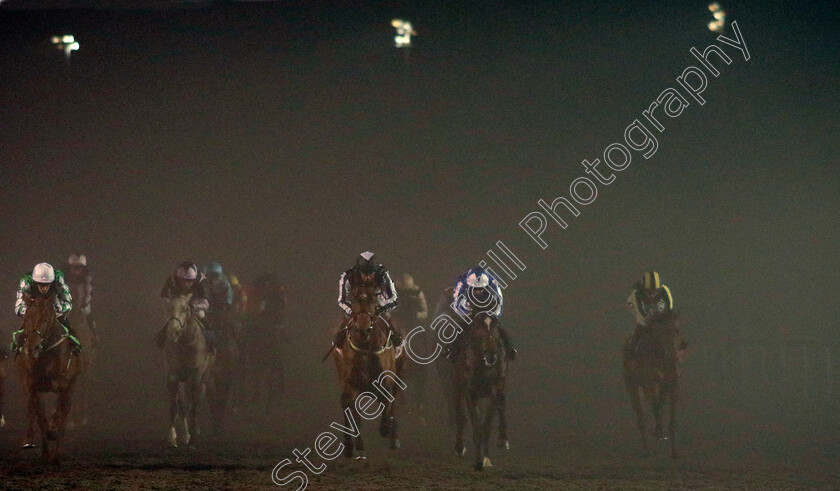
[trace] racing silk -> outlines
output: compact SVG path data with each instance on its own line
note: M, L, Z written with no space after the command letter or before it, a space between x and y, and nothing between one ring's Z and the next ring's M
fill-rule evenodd
M167 279L161 291L161 297L171 300L183 293L178 291L176 274L171 274ZM188 293L201 298L208 298L206 288L204 284L205 276L203 273L199 273L196 280Z
M24 297L27 294L33 297L45 297L55 294L54 298L55 310L58 315L61 316L69 312L72 308L72 299L70 291L65 281L63 273L55 269L55 278L46 295L41 294L39 289L31 274L24 275L21 279L17 293L17 299L15 305L15 314L22 317L26 314L27 306Z
M75 299L75 307L77 311L81 311L86 315L91 315L92 277L87 267L83 267L79 275L73 275L72 272L65 276L65 280L71 292L72 298Z
M636 324L643 324L649 316L655 313L663 313L673 310L673 299L670 290L666 285L662 284L656 293L652 300L648 300L643 292L641 285L637 283L628 298L627 303L634 316Z
M223 274L214 274L210 273L203 282L210 306L210 310L215 311L227 310L232 305L234 296L234 291L227 277Z
M381 268L375 275L374 283L376 284L375 290L379 311L384 312L388 311L396 307L398 298L397 291L391 278L389 273L385 268ZM338 305L348 315L352 315L352 309L351 304L352 300L351 293L356 275L356 271L351 269L341 274L339 285L339 290Z
M455 308L463 315L467 315L471 312L467 290L469 287L467 283L467 279L471 273L476 272L472 268L457 279L453 292L453 296ZM503 299L502 290L493 276L485 272L489 278L489 283L485 288L497 298L492 305L496 305L494 309L488 313L498 318L502 313Z

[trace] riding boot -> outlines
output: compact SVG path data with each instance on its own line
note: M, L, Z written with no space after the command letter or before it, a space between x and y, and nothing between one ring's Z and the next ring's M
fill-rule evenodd
M390 325L391 333L391 341L393 345L393 346L398 347L403 343L402 335L398 329L397 329L392 325Z
M498 326L499 335L502 341L506 354L507 359L512 361L516 359L517 350L513 347L509 336L506 330Z
M13 353L19 352L21 347L18 338L23 332L23 328L13 332L12 335L12 341L9 346L9 350Z
M71 355L79 355L82 351L82 347L80 342L75 332L69 323L69 319L65 316L58 317L58 319L65 329L70 341L72 342L71 351Z

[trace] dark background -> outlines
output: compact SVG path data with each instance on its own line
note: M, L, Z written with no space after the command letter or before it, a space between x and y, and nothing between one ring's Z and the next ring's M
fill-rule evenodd
M624 302L634 281L647 269L657 269L672 292L693 348L686 363L686 426L705 425L711 434L772 424L783 445L791 428L806 436L836 429L838 245L838 111L840 10L834 2L740 2L722 5L740 27L752 59L718 42L734 61L709 83L704 107L692 102L679 119L664 118L658 152L647 161L635 152L633 161L564 232L550 223L543 252L516 225L542 198L550 202L583 172L580 160L598 158L666 87L694 60L688 49L716 43L705 2L636 2L612 5L586 2L472 3L340 2L327 7L311 2L38 2L8 0L0 6L0 210L0 295L3 332L11 332L19 323L12 310L18 277L42 260L61 265L74 250L86 254L95 279L94 302L103 341L99 369L99 423L107 431L166 433L161 357L151 343L164 315L158 290L181 260L217 261L246 281L265 271L278 272L290 295L288 369L288 410L267 416L280 438L308 443L341 414L333 366L319 362L341 313L336 304L338 277L363 250L372 250L394 273L411 272L434 303L439 291L502 239L528 266L506 291L504 321L521 352L510 380L509 414L518 439L557 441L580 429L605 440L634 438L631 414L620 381L620 345L633 328ZM410 19L418 32L410 53L393 48L391 18ZM82 45L68 62L47 40L71 32Z

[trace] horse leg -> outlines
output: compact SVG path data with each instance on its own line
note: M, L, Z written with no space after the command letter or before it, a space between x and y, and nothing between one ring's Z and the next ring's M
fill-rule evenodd
M485 420L484 415L480 407L481 401L476 400L473 396L467 396L467 406L470 422L472 429L473 442L475 454L475 461L474 468L477 470L483 470L486 456L484 450L486 438L486 434L484 426Z
M627 383L627 390L630 396L632 405L636 416L638 429L642 439L643 447L643 451L645 455L650 454L646 433L644 412L642 410L639 389L639 387L631 383Z
M57 403L55 411L53 413L53 427L52 429L54 441L53 446L54 446L50 462L58 465L61 452L61 446L64 434L65 427L69 416L71 404L71 396L73 387L71 386L59 390L57 396Z
M188 415L185 419L186 434L183 442L188 445L199 435L198 414L198 408L201 398L201 382L197 379L191 381L189 385L185 388L187 393L186 395Z
M394 409L395 401L384 402L385 406L382 416L379 430L381 436L390 438L391 442L390 449L395 450L400 447L400 443L397 432L397 422L394 415Z
M168 444L172 447L177 447L177 435L176 426L179 412L179 384L176 377L174 375L169 377L167 384L167 388L170 400L170 426L168 438Z
M653 393L650 399L651 403L651 408L654 416L655 424L655 439L660 440L664 438L663 429L663 412L666 394L662 387L660 385Z
M354 426L347 416L347 409L350 409L351 416L354 411L353 398L352 394L346 389L342 394L341 401L344 418L345 427L350 428ZM355 440L353 436L345 432L345 441L344 456L349 459L353 457ZM359 441L361 444L361 440L359 437Z
M37 446L35 442L35 434L34 430L37 419L38 410L37 407L39 403L35 387L30 387L28 383L26 388L27 406L27 429L22 447L23 449L34 448Z
M0 374L0 428L5 427L5 418L3 412L3 403L5 392L4 388L5 382L5 378L1 371Z
M504 389L500 389L495 396L495 406L499 416L499 424L498 428L499 434L497 445L499 447L509 451L510 445L507 433L506 420L506 402Z
M466 448L463 442L463 435L466 422L466 417L464 405L466 403L464 391L457 384L453 392L454 393L453 398L455 415L456 429L456 436L455 451L458 456L464 456L466 452Z
M669 395L669 436L671 440L671 455L673 459L677 459L679 456L676 448L675 429L675 420L676 416L678 399L679 399L678 386L677 381L670 385Z
M493 420L497 411L497 399L491 395L491 397L487 397L481 405L481 409L483 410L483 418L481 422L482 430L482 451L483 455L482 464L483 467L493 467L489 456L490 450L490 441L491 437Z
M30 410L34 414L38 424L41 436L42 456L45 460L49 461L50 457L50 450L48 433L49 431L49 423L46 416L45 405L35 387L31 387L30 404Z

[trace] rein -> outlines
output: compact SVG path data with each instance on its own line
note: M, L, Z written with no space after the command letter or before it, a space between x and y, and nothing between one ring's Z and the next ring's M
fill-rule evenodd
M354 344L350 336L347 338L351 348L355 351L364 354L369 354L378 355L389 349L393 348L393 344L391 342L392 332L389 328L388 336L385 343L382 347L375 351L367 350L360 348ZM377 317L374 323L380 321L388 323L387 321L381 317ZM351 322L355 324L355 317Z
M388 349L394 348L391 342L391 337L392 333L389 331L388 337L384 346L377 350L376 351L364 350L356 346L350 338L348 337L349 344L353 350L365 354L372 354L377 355L382 353Z

